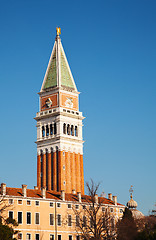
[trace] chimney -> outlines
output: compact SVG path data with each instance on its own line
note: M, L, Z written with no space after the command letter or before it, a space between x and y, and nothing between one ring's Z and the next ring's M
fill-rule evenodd
M36 186L34 186L34 190L38 190L38 187Z
M46 197L46 187L42 187L41 190L42 198L45 199Z
M74 188L72 191L72 194L76 194L76 192Z
M96 193L94 197L95 199L95 203L98 204L98 195Z
M77 195L78 197L78 201L81 202L81 192L78 192Z
M22 185L22 191L23 197L27 197L27 191L26 193L27 185L23 184Z
M112 200L112 194L110 192L108 195L108 199L111 200Z
M117 196L113 196L113 201L116 206L117 204Z
M64 202L65 200L65 191L63 190L61 190L61 198Z
M4 195L2 196L6 195L6 184L5 183L1 183L1 195Z

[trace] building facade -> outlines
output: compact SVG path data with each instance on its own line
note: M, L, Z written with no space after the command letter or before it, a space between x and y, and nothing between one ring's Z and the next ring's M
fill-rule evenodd
M73 211L73 206L80 210L85 206L88 207L88 196L84 194L83 152L82 122L83 118L82 114L79 110L79 95L62 46L60 36L60 30L58 27L56 38L47 69L41 89L39 93L40 103L39 112L37 112L35 119L37 123L37 185L32 189L27 189L27 185L24 185L20 188L11 188L2 183L0 188L1 198L8 207L4 213L5 217L10 217L16 219L19 224L17 228L18 232L18 239L29 240L80 240L80 234L75 231L75 227L73 221L76 217ZM112 197L112 194L109 194L108 199L103 197L101 211L109 210L116 220L122 216L125 206L117 203L117 197ZM97 197L97 203L100 198Z

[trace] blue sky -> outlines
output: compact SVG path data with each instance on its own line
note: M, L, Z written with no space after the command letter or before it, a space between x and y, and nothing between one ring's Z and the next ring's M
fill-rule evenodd
M156 37L156 0L136 0L68 1L32 0L0 1L0 72L1 92L0 145L1 155L0 182L5 182L8 186L19 187L25 182L31 189L36 183L36 130L35 115L38 110L38 95L43 79L54 42L56 26L60 26L62 30L61 40L77 86L80 93L80 109L86 118L84 122L84 166L85 180L92 178L97 182L101 182L100 190L118 196L118 202L125 204L129 199L129 191L130 185L134 185L134 198L138 203L138 209L147 214L156 201L156 123Z

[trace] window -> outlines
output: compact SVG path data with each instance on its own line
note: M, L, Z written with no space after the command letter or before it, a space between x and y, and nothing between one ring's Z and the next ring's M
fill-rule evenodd
M120 209L120 213L123 213L123 209Z
M80 240L80 236L78 234L76 237L76 240Z
M50 214L50 225L54 225L54 214Z
M39 224L39 213L35 213L35 224Z
M113 208L110 208L110 212L113 212Z
M31 205L31 201L29 200L27 200L27 205Z
M9 199L9 204L13 205L11 204L13 204L13 199Z
M102 207L102 211L105 212L105 207Z
M55 122L54 125L54 134L57 134L57 127Z
M53 207L53 202L50 202L50 207Z
M18 224L22 224L22 212L18 212Z
M64 122L63 127L63 133L66 134L66 124Z
M50 234L50 240L54 240L54 235L52 234Z
M31 212L27 212L27 224L31 224Z
M83 216L83 227L87 226L86 225L86 216Z
M68 208L72 209L71 208L71 204L68 204Z
M61 240L61 235L58 235L58 240Z
M42 137L45 137L45 130L43 125L42 128Z
M72 216L70 215L68 215L68 226L72 226Z
M75 205L75 208L78 209L79 209L79 205Z
M72 235L69 235L69 240L72 240Z
M94 224L93 225L94 220L93 222L93 217L91 215L90 220L90 227L93 228Z
M35 240L40 240L40 235L39 234L35 234Z
M22 200L18 200L18 204L22 204Z
M32 234L28 233L26 235L26 240L31 240L31 235Z
M63 170L65 170L65 165L63 165Z
M78 227L80 223L80 220L78 215L76 215L76 226Z
M13 219L13 211L9 211L9 218L12 219Z
M22 233L18 233L18 239L21 239L22 240Z
M57 203L57 207L60 208L61 207L61 203Z
M39 201L35 201L35 205L38 206L39 206Z
M58 213L57 218L58 222L57 223L58 226L61 226L61 215L59 214Z

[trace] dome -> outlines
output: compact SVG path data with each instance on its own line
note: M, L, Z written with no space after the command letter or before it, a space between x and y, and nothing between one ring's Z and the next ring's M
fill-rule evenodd
M131 198L127 203L128 208L132 209L130 208L134 209L132 208L137 208L137 202L133 200L132 196L131 194Z
M133 218L135 219L139 219L144 217L144 214L140 211L136 209L130 209L132 213Z

